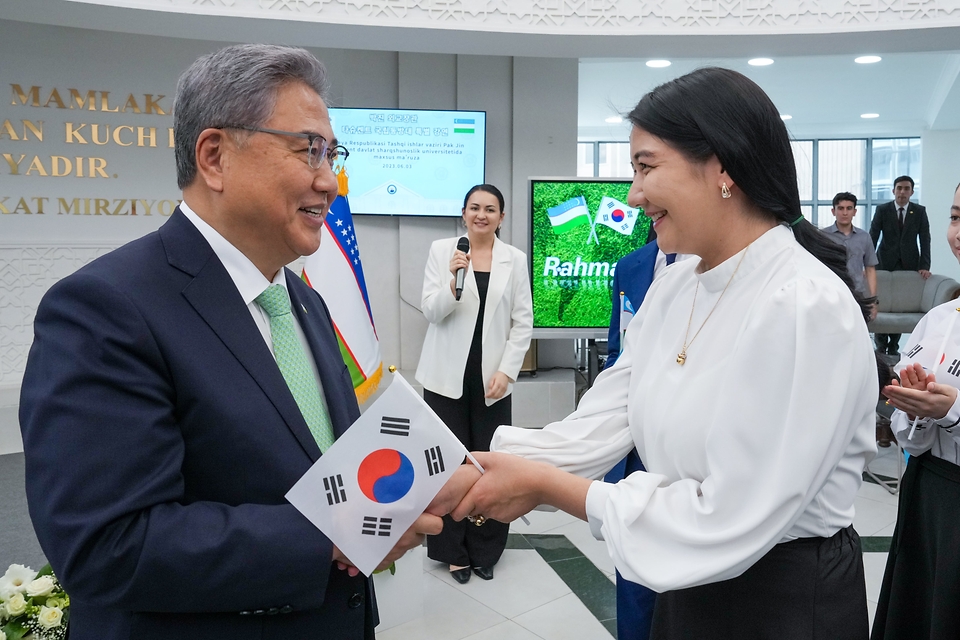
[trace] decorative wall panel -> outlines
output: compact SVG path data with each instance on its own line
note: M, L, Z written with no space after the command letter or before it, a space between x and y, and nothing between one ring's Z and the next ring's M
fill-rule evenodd
M96 4L208 14L301 20L369 26L458 29L514 33L588 35L673 35L686 33L739 34L748 33L818 33L834 31L862 31L884 29L909 29L925 26L950 26L960 24L960 0L494 0L77 0L72 1Z
M33 246L0 245L0 387L20 385L28 352L33 340L33 321L42 296L55 282L116 247L96 244L80 246L51 245Z

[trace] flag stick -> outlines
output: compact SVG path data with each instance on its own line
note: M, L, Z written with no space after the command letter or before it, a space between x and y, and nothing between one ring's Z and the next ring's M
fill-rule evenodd
M944 356L946 346L957 320L959 313L952 315L951 319L946 330L933 366L931 370L932 375L936 375L941 360ZM919 419L919 415L913 419L910 431L908 435L908 440L912 439L917 427ZM960 307L955 310L960 313Z

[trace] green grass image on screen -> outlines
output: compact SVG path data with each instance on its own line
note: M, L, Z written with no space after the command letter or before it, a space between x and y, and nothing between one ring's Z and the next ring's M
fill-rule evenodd
M626 204L630 182L579 182L534 180L532 194L532 287L535 328L604 328L609 326L612 307L612 276L608 271L621 257L645 244L649 233L650 221L646 216L640 216L628 237L600 223L594 226L597 241L591 238L591 225L585 223L559 235L554 232L547 210L578 196L584 196L592 221L596 217L602 198L608 196ZM547 258L556 258L561 263L595 263L594 274L585 276L544 274Z

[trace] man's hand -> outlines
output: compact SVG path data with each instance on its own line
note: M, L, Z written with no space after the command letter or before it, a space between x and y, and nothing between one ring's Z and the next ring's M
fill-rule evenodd
M500 371L497 371L491 379L485 396L486 398L501 399L506 392L508 384L511 382L507 375Z
M374 571L381 571L386 569L409 550L423 544L425 535L436 535L440 533L443 527L442 518L424 512L401 537L391 551Z
M422 544L424 540L424 535L436 535L441 532L443 524L441 518L424 512L400 538L375 571L381 571L386 569L409 550ZM333 553L333 560L337 565L338 569L347 571L350 577L354 577L359 574L359 569L340 551L338 547L334 546Z
M917 271L922 277L925 281L927 279L931 276L931 272L928 270L921 269Z
M447 515L454 510L469 490L481 476L479 470L471 464L462 464L455 472L424 512L437 516Z
M873 302L870 306L869 321L872 321L876 319L878 312L878 304Z

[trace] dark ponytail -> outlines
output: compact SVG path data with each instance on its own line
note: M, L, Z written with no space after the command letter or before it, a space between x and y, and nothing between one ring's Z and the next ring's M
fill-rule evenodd
M869 306L855 288L847 269L845 248L828 238L802 216L794 158L787 130L774 104L758 85L740 73L723 68L710 67L700 69L659 86L644 96L628 116L632 124L665 141L693 162L702 163L715 156L738 187L761 213L791 227L798 243L835 273L849 288L860 306L865 319L869 318Z

